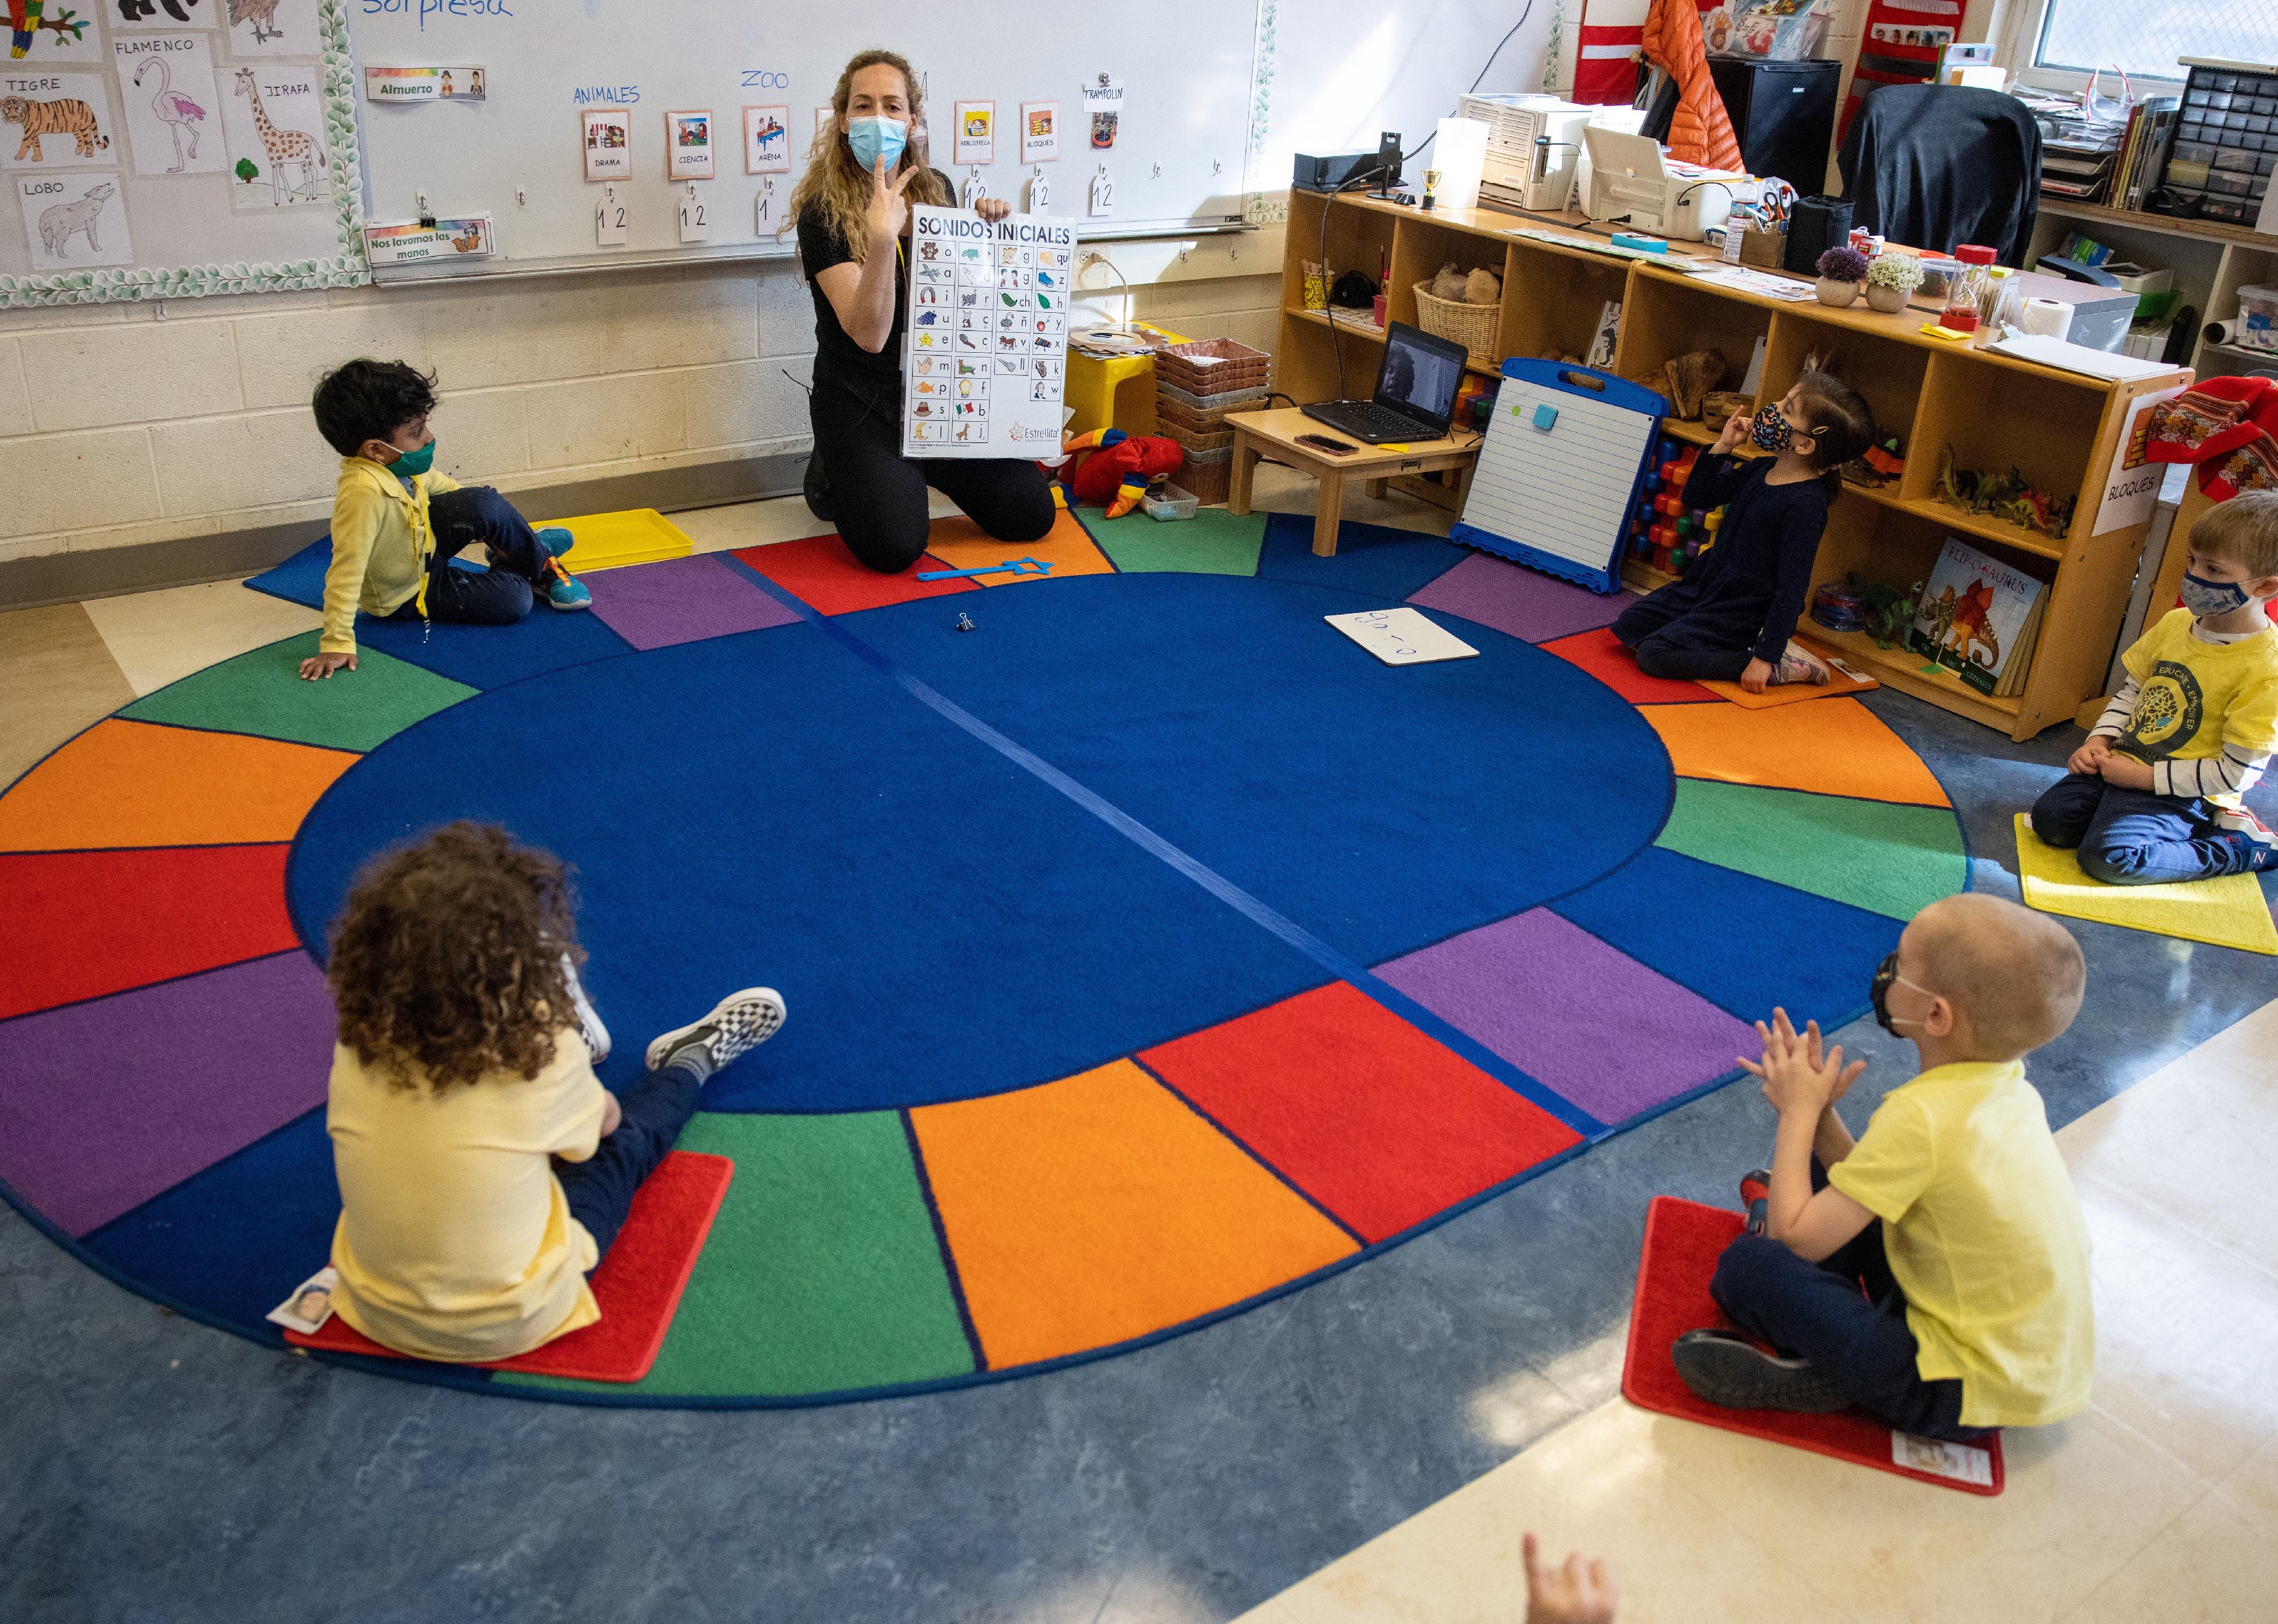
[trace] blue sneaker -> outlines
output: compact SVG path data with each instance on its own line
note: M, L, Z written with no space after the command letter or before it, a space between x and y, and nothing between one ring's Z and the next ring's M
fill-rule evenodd
M541 583L546 599L554 609L560 611L573 611L591 608L592 598L589 589L569 573L556 558L548 557L542 572Z
M555 526L536 528L534 534L549 553L558 558L572 551L576 544L573 533L565 528Z
M2218 808L2213 817L2220 836L2240 853L2243 860L2236 872L2252 873L2278 868L2278 834L2265 825L2253 813L2244 809Z

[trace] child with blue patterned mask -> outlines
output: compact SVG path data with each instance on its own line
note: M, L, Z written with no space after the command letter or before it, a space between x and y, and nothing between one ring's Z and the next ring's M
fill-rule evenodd
M2068 774L2044 793L2032 810L2034 832L2048 845L2078 850L2082 869L2092 878L2117 884L2162 883L2278 868L2278 836L2243 804L2278 751L2278 630L2274 630L2269 606L2278 593L2278 492L2249 492L2208 509L2190 526L2178 607L2166 612L2121 658L2128 677L2068 763Z

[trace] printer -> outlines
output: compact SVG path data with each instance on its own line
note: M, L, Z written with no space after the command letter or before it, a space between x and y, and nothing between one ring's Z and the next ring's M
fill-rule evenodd
M1571 208L1576 172L1583 149L1581 130L1600 110L1548 95L1531 94L1465 95L1459 103L1458 117L1487 124L1489 133L1479 191L1480 207L1560 213Z
M1742 172L1704 168L1664 158L1659 143L1651 137L1590 126L1582 131L1589 162L1579 201L1580 210L1593 220L1623 222L1634 233L1672 240L1701 240L1708 230L1724 225L1735 204L1759 201L1762 183Z

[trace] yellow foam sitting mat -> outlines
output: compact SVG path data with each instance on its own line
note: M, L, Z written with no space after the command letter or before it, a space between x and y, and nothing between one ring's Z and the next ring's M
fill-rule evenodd
M2081 869L2073 851L2047 847L2034 833L2028 815L2020 813L2014 819L2023 901L2030 906L2049 913L2278 957L2278 925L2254 875L2239 874L2175 883L2118 887L2090 879Z
M565 564L575 574L585 574L687 556L693 550L692 539L656 509L642 508L532 522L537 528L559 527L571 531L575 545L563 555Z

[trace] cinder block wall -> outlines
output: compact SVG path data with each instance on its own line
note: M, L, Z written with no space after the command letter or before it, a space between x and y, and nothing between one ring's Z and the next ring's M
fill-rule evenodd
M186 560L199 550L193 540L325 520L338 461L314 431L307 400L324 370L357 354L402 358L439 372L445 402L436 417L439 468L518 492L805 452L808 445L805 393L814 343L811 297L787 261L763 261L568 276L0 312L0 565L52 554L181 542ZM1187 244L1105 245L1130 284L1135 313L1196 337L1234 336L1270 350L1277 330L1279 233ZM1090 314L1121 316L1120 289L1090 300Z

